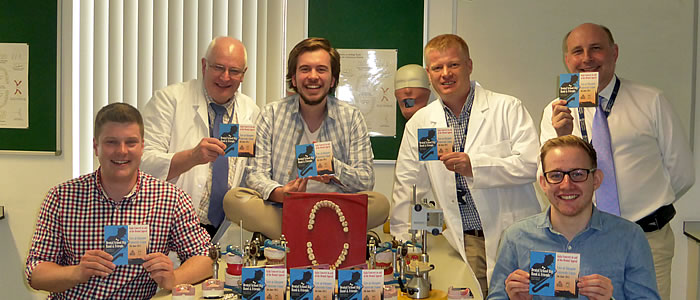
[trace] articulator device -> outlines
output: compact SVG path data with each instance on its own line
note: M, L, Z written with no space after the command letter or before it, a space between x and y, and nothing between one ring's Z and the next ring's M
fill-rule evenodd
M241 276L243 267L253 267L259 265L260 260L265 259L267 265L282 265L286 266L288 252L289 254L288 242L283 234L279 240L265 240L264 242L257 238L243 242L243 236L241 230L240 242L240 246L228 245L224 251L216 246L215 251L210 251L210 256L212 252L219 253L219 257L224 257L227 265L225 275L225 288L232 289L235 295L240 295L241 291ZM214 262L214 277L218 272L218 263ZM241 220L240 228L243 228ZM211 256L213 260L216 258Z
M390 248L394 252L393 267L395 277L398 276L397 280L402 293L399 294L399 299L443 299L447 297L445 291L432 290L429 273L435 269L434 265L430 264L429 256L427 252L428 234L438 235L442 232L443 226L443 214L442 210L437 208L434 202L429 202L425 199L419 202L416 196L416 188L414 184L411 211L411 241L404 242L398 241L392 245L388 245L384 248L377 249L373 241L370 241L370 262L373 266L376 262L374 254ZM421 251L417 262L409 257L409 248L420 248Z

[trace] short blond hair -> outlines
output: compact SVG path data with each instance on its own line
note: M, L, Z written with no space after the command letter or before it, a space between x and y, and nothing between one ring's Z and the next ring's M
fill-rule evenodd
M542 167L542 171L546 172L544 164L545 158L548 153L552 150L556 148L569 147L573 147L578 148L584 151L590 159L592 168L597 168L597 157L596 152L593 146L588 142L577 136L571 135L567 135L550 139L544 143L540 150L540 160Z
M452 34L443 34L435 37L430 40L426 45L424 49L424 55L426 63L429 63L428 56L429 52L435 50L440 51L444 51L450 48L454 47L458 47L465 56L466 60L470 58L469 49L467 43L460 37L456 35Z

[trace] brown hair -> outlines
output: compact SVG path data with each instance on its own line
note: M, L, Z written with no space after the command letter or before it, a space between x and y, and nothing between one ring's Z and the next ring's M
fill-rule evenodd
M292 85L292 79L296 74L296 70L299 56L304 53L314 51L321 49L329 53L330 57L332 79L335 79L335 84L330 88L329 92L333 94L339 81L340 67L340 56L336 49L332 48L330 42L324 38L307 38L296 45L289 54L286 78L288 87L297 92L297 88Z
M132 106L126 103L111 103L101 108L96 115L94 125L94 139L97 141L104 125L108 122L127 123L138 123L142 139L144 135L144 126L142 117L139 111Z
M584 140L579 137L572 135L565 135L567 136L562 136L551 139L545 142L540 151L540 161L542 165L542 171L545 172L544 160L548 152L555 148L568 147L576 147L582 149L587 154L591 161L592 168L597 168L597 157L596 152L593 146L588 142Z
M460 37L456 35L452 34L442 34L444 35L439 35L431 39L426 45L424 51L425 60L429 65L429 61L427 56L429 52L434 50L443 51L449 48L454 47L459 47L462 53L467 57L464 58L470 59L469 49L467 43Z

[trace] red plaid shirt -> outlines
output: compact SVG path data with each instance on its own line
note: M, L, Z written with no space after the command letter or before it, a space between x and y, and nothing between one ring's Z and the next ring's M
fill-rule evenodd
M33 271L38 264L48 261L64 266L77 265L86 251L95 249L104 250L104 226L112 225L148 224L151 233L147 253L176 251L182 262L193 256L207 255L210 238L200 226L188 195L177 187L139 171L136 188L119 203L108 198L102 189L99 168L96 172L76 178L52 188L42 204L26 265L25 276L30 282ZM52 293L48 299L149 299L156 293L157 285L141 265L117 266L112 274L104 278L94 276L87 282L76 286L62 293Z

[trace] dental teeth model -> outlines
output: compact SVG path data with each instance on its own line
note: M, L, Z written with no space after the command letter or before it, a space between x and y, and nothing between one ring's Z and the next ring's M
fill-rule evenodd
M325 208L333 209L338 217L339 222L343 228L343 232L347 233L349 232L348 223L341 209L338 205L331 201L327 200L323 200L316 203L313 207L309 215L309 219L307 227L309 231L313 230L315 222L316 215L319 210ZM349 243L344 243L343 248L340 253L335 262L331 266L332 269L337 269L344 261L348 253L349 247ZM307 248L307 252L309 261L314 265L318 265L318 262L314 254L312 244L310 241L306 243Z

